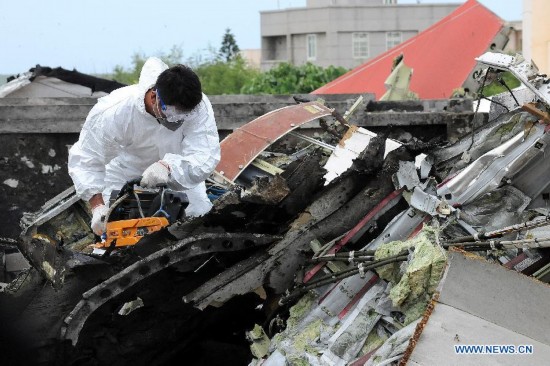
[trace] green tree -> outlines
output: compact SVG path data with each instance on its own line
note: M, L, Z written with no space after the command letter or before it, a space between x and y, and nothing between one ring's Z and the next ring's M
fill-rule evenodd
M262 73L253 78L249 79L240 92L246 94L282 94L309 93L315 90L347 72L346 68L330 66L326 68L319 67L309 62L300 66L294 66L288 63L281 63L267 72Z
M137 83L139 79L139 75L146 59L145 54L135 52L132 56L131 67L128 69L120 65L116 65L113 72L113 80L129 85Z
M237 44L234 36L229 28L227 28L223 37L221 46L219 52L221 58L228 62L234 59L238 54L240 50Z
M233 60L226 62L220 60L203 63L194 69L201 81L203 92L208 95L235 94L240 94L243 87L249 80L257 77L261 73L257 70L247 65L245 61L240 56L236 56Z
M141 52L137 52L132 55L131 67L127 69L120 65L115 66L112 77L115 80L122 83L130 85L138 82L141 70L148 56L147 56ZM183 52L180 46L174 45L168 53L161 52L156 55L168 65L171 66L182 62Z
M197 74L201 80L203 91L210 95L233 94L282 94L309 93L347 72L345 68L331 66L324 68L309 63L299 66L294 66L288 63L282 63L267 72L263 73L247 64L245 60L238 54L233 55L229 60L221 58L215 48L209 47L206 52L198 53L185 61ZM132 66L127 69L117 64L113 73L113 79L126 84L134 84L138 82L140 72L147 57L142 53L135 53L132 57ZM157 56L170 66L182 62L183 53L180 47L174 45L169 53L161 53Z

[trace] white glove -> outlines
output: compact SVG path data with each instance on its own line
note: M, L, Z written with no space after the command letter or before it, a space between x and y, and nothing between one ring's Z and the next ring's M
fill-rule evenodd
M188 217L199 217L205 215L210 211L213 206L211 202L207 201L191 202L191 200L185 210L185 215Z
M170 180L170 170L168 164L161 160L150 165L143 173L141 181L139 186L146 188L156 188L160 184L167 184Z
M208 198L206 191L206 187L204 181L195 187L186 191L185 192L187 196L189 203L185 211L185 215L188 217L199 217L204 215L208 213L211 209L213 205Z
M106 230L106 216L108 211L108 207L103 204L101 204L92 209L92 213L93 215L91 223L91 227L93 231L96 235L101 236Z

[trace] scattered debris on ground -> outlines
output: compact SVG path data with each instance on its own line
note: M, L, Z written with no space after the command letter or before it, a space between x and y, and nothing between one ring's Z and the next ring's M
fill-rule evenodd
M89 230L89 209L69 189L47 203L40 212L26 216L18 247L31 265L3 289L2 297L11 329L20 329L23 343L13 342L29 352L24 355L45 364L166 364L176 359L191 364L221 364L231 357L234 364L267 365L386 365L480 364L510 364L541 363L550 356L545 307L550 290L543 282L550 282L550 213L546 207L550 196L550 160L545 158L550 106L548 79L520 57L488 52L477 60L495 72L509 71L524 84L522 94L531 96L523 106L516 105L515 91L500 97L499 105L507 109L461 140L447 144L408 137L401 141L348 124L349 113L341 115L316 100L273 111L238 129L222 142L222 160L208 185L214 208L206 217L181 221L145 236L136 244L108 250L102 255L90 254L95 241ZM535 347L534 355L463 356L456 350L457 345L506 345ZM323 131L313 137L300 134L299 126L318 122Z

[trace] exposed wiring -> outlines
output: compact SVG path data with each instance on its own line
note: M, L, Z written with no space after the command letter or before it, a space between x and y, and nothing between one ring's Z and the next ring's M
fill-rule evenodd
M512 91L508 86L504 80L500 77L499 76L498 81L499 83L506 88L513 98L518 108L520 105L520 104L516 98Z
M504 108L508 112L510 112L510 110L507 106L502 103L496 101L490 98L483 96L481 96L481 99L487 100Z
M483 94L483 90L485 86L486 80L491 68L489 68L485 74L483 79L482 84L478 90L478 98L475 111L469 123L471 131L471 141L470 145L466 150L466 152L470 150L474 143L474 135L475 137L474 129L475 131L474 124L475 120L478 113L479 108L481 99L484 97Z
M301 284L285 296L280 299L279 304L283 305L303 295L313 289L339 281L345 278L360 274L362 275L366 271L374 269L392 263L406 261L408 258L408 254L400 253L401 254L370 262L367 266L361 263L357 266L322 277L314 281L307 283L307 285Z

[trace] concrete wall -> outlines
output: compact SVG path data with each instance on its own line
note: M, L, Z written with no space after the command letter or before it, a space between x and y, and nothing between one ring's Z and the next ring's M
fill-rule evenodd
M0 98L0 237L16 237L20 234L19 221L23 213L36 211L48 200L73 184L67 172L68 148L77 141L81 128L88 113L97 100L93 98ZM295 103L291 96L253 96L237 95L235 96L212 96L211 99L222 138L238 127L270 111ZM345 111L358 95L337 95L326 98L334 108ZM371 95L365 99L371 100L375 97ZM318 97L307 95L313 100Z
M20 231L19 220L23 213L36 211L48 200L72 185L66 166L69 147L77 141L79 132L87 114L97 100L91 98L0 98L0 223L0 237L17 237ZM448 140L453 140L470 131L472 114L471 101L447 101L375 102L373 94L364 96L368 106L357 111L350 122L377 131L391 125L406 130L420 137L432 137L437 133L447 133ZM213 106L221 138L242 125L266 113L295 103L291 96L261 96L235 95L231 96L210 96ZM342 114L351 106L359 95L323 95L328 104ZM317 124L313 123L307 128L318 128ZM317 96L301 95L315 100Z

